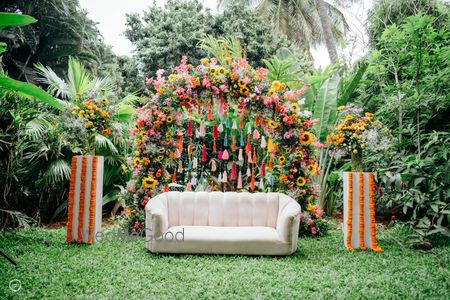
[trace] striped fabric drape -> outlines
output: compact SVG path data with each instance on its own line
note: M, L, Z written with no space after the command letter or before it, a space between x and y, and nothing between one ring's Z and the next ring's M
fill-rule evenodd
M102 203L103 187L103 168L104 158L101 156L74 156L72 159L70 187L68 205L67 242L86 243L91 244L95 241L95 234L101 230Z
M378 252L382 251L378 245L376 239L375 211L374 196L374 180L373 173L367 172L343 172L343 211L344 209L343 223L344 243L347 249L351 251L358 248L362 250L369 249Z

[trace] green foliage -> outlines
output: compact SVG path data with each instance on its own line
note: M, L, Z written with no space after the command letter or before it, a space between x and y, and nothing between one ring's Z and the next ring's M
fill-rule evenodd
M435 235L443 235L450 237L448 226L450 222L450 211L449 207L450 191L450 166L448 162L450 155L450 134L446 132L434 132L423 136L424 150L420 158L415 154L395 153L388 164L379 175L381 179L384 191L379 200L388 207L399 207L409 219L407 223L412 229L408 235L408 242L415 244L430 244L430 239ZM374 157L371 161L375 163L383 157Z
M370 54L370 62L361 91L360 100L366 99L366 107L382 118L383 123L390 127L397 140L393 153L389 156L374 156L368 163L375 170L381 170L379 178L386 190L381 200L388 207L401 207L413 232L410 236L411 242L422 244L427 243L436 235L449 233L442 228L448 225L449 184L448 169L448 141L450 102L448 96L450 92L450 42L448 5L439 5L441 12L438 18L420 13L388 26L378 38L375 51Z
M7 27L24 26L37 22L37 20L30 16L12 13L0 13L0 30L1 30Z
M25 28L7 28L1 36L0 41L6 42L8 49L4 54L3 59L7 73L13 78L20 80L32 81L36 79L34 64L41 63L52 68L57 74L62 75L67 68L68 57L73 56L84 62L90 71L96 73L101 66L105 53L105 46L95 23L87 17L87 13L80 8L77 0L45 0L39 1L17 0L0 2L0 12L20 12L24 15L30 15L39 21Z
M232 60L240 60L244 57L241 45L237 37L229 38L216 38L210 35L206 34L199 41L198 47L208 52L212 57L216 58L219 63L224 66L229 65Z
M21 96L29 98L35 98L47 104L48 104L57 109L62 109L63 105L56 99L54 98L39 87L29 83L18 81L8 77L0 75L0 95L4 94L5 91L13 91L18 92Z
M299 81L303 78L305 74L312 70L312 67L309 61L307 61L304 57L300 57L296 55L289 49L285 47L278 49L276 53L269 59L263 59L264 64L267 66L268 70L267 78L271 81L278 80L287 84L292 88L299 85Z
M146 75L152 75L160 68L168 70L178 64L182 56L186 55L193 65L197 65L200 59L207 56L206 47L211 51L211 46L217 51L221 49L220 45L212 45L212 38L219 39L223 42L226 38L234 50L240 49L238 42L244 49L242 56L247 58L252 65L262 65L262 59L273 55L278 48L290 45L284 36L273 35L270 26L255 12L241 6L234 6L217 15L212 15L209 10L205 10L199 0L192 1L170 0L163 7L151 6L143 15L133 14L128 15L126 35L131 42L136 46L136 55L139 71ZM199 48L195 46L203 39L203 46ZM227 53L238 57L241 53Z
M371 42L375 45L378 43L380 37L387 27L394 24L402 24L407 17L421 13L424 14L434 16L439 27L446 26L446 20L448 17L448 9L449 5L443 1L437 0L398 0L394 1L388 0L378 0L369 12L368 15L368 31Z

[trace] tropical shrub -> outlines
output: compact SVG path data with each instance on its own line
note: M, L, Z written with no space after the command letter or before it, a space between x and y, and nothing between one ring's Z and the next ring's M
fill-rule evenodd
M376 49L370 55L370 62L361 91L361 99L365 99L366 108L376 113L385 125L389 127L396 138L391 155L372 156L369 161L378 171L381 195L379 204L393 210L397 214L402 214L399 219L406 220L411 230L410 242L417 244L428 244L433 237L443 234L448 235L448 230L444 229L448 223L448 176L444 174L448 171L447 146L448 141L450 102L448 100L450 76L449 69L450 43L448 5L440 5L438 9L443 9L438 18L432 16L420 14L408 17L387 27L377 40Z

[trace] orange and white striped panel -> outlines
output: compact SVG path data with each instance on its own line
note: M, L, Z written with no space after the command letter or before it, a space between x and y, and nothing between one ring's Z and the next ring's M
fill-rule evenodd
M92 244L95 240L95 234L101 230L102 205L103 187L103 168L104 158L101 156L74 156L72 159L70 187L68 205L67 242L87 243Z
M343 172L343 208L344 212L343 223L344 243L348 250L359 249L363 250L370 249L378 252L382 249L378 246L376 238L375 215L374 190L374 178L373 173L367 172Z

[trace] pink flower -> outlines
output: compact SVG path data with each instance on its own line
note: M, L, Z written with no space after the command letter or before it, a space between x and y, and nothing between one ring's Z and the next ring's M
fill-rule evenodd
M312 219L308 221L308 225L310 226L314 225L314 220Z
M303 222L305 219L304 215L302 214L299 215L300 222Z
M149 77L151 78L146 78L146 85L148 85L152 84L153 80L153 77Z
M202 83L202 87L205 88L209 89L211 87L211 83L206 74L205 76Z
M317 231L315 227L312 227L311 230L312 236L315 236L317 233Z

